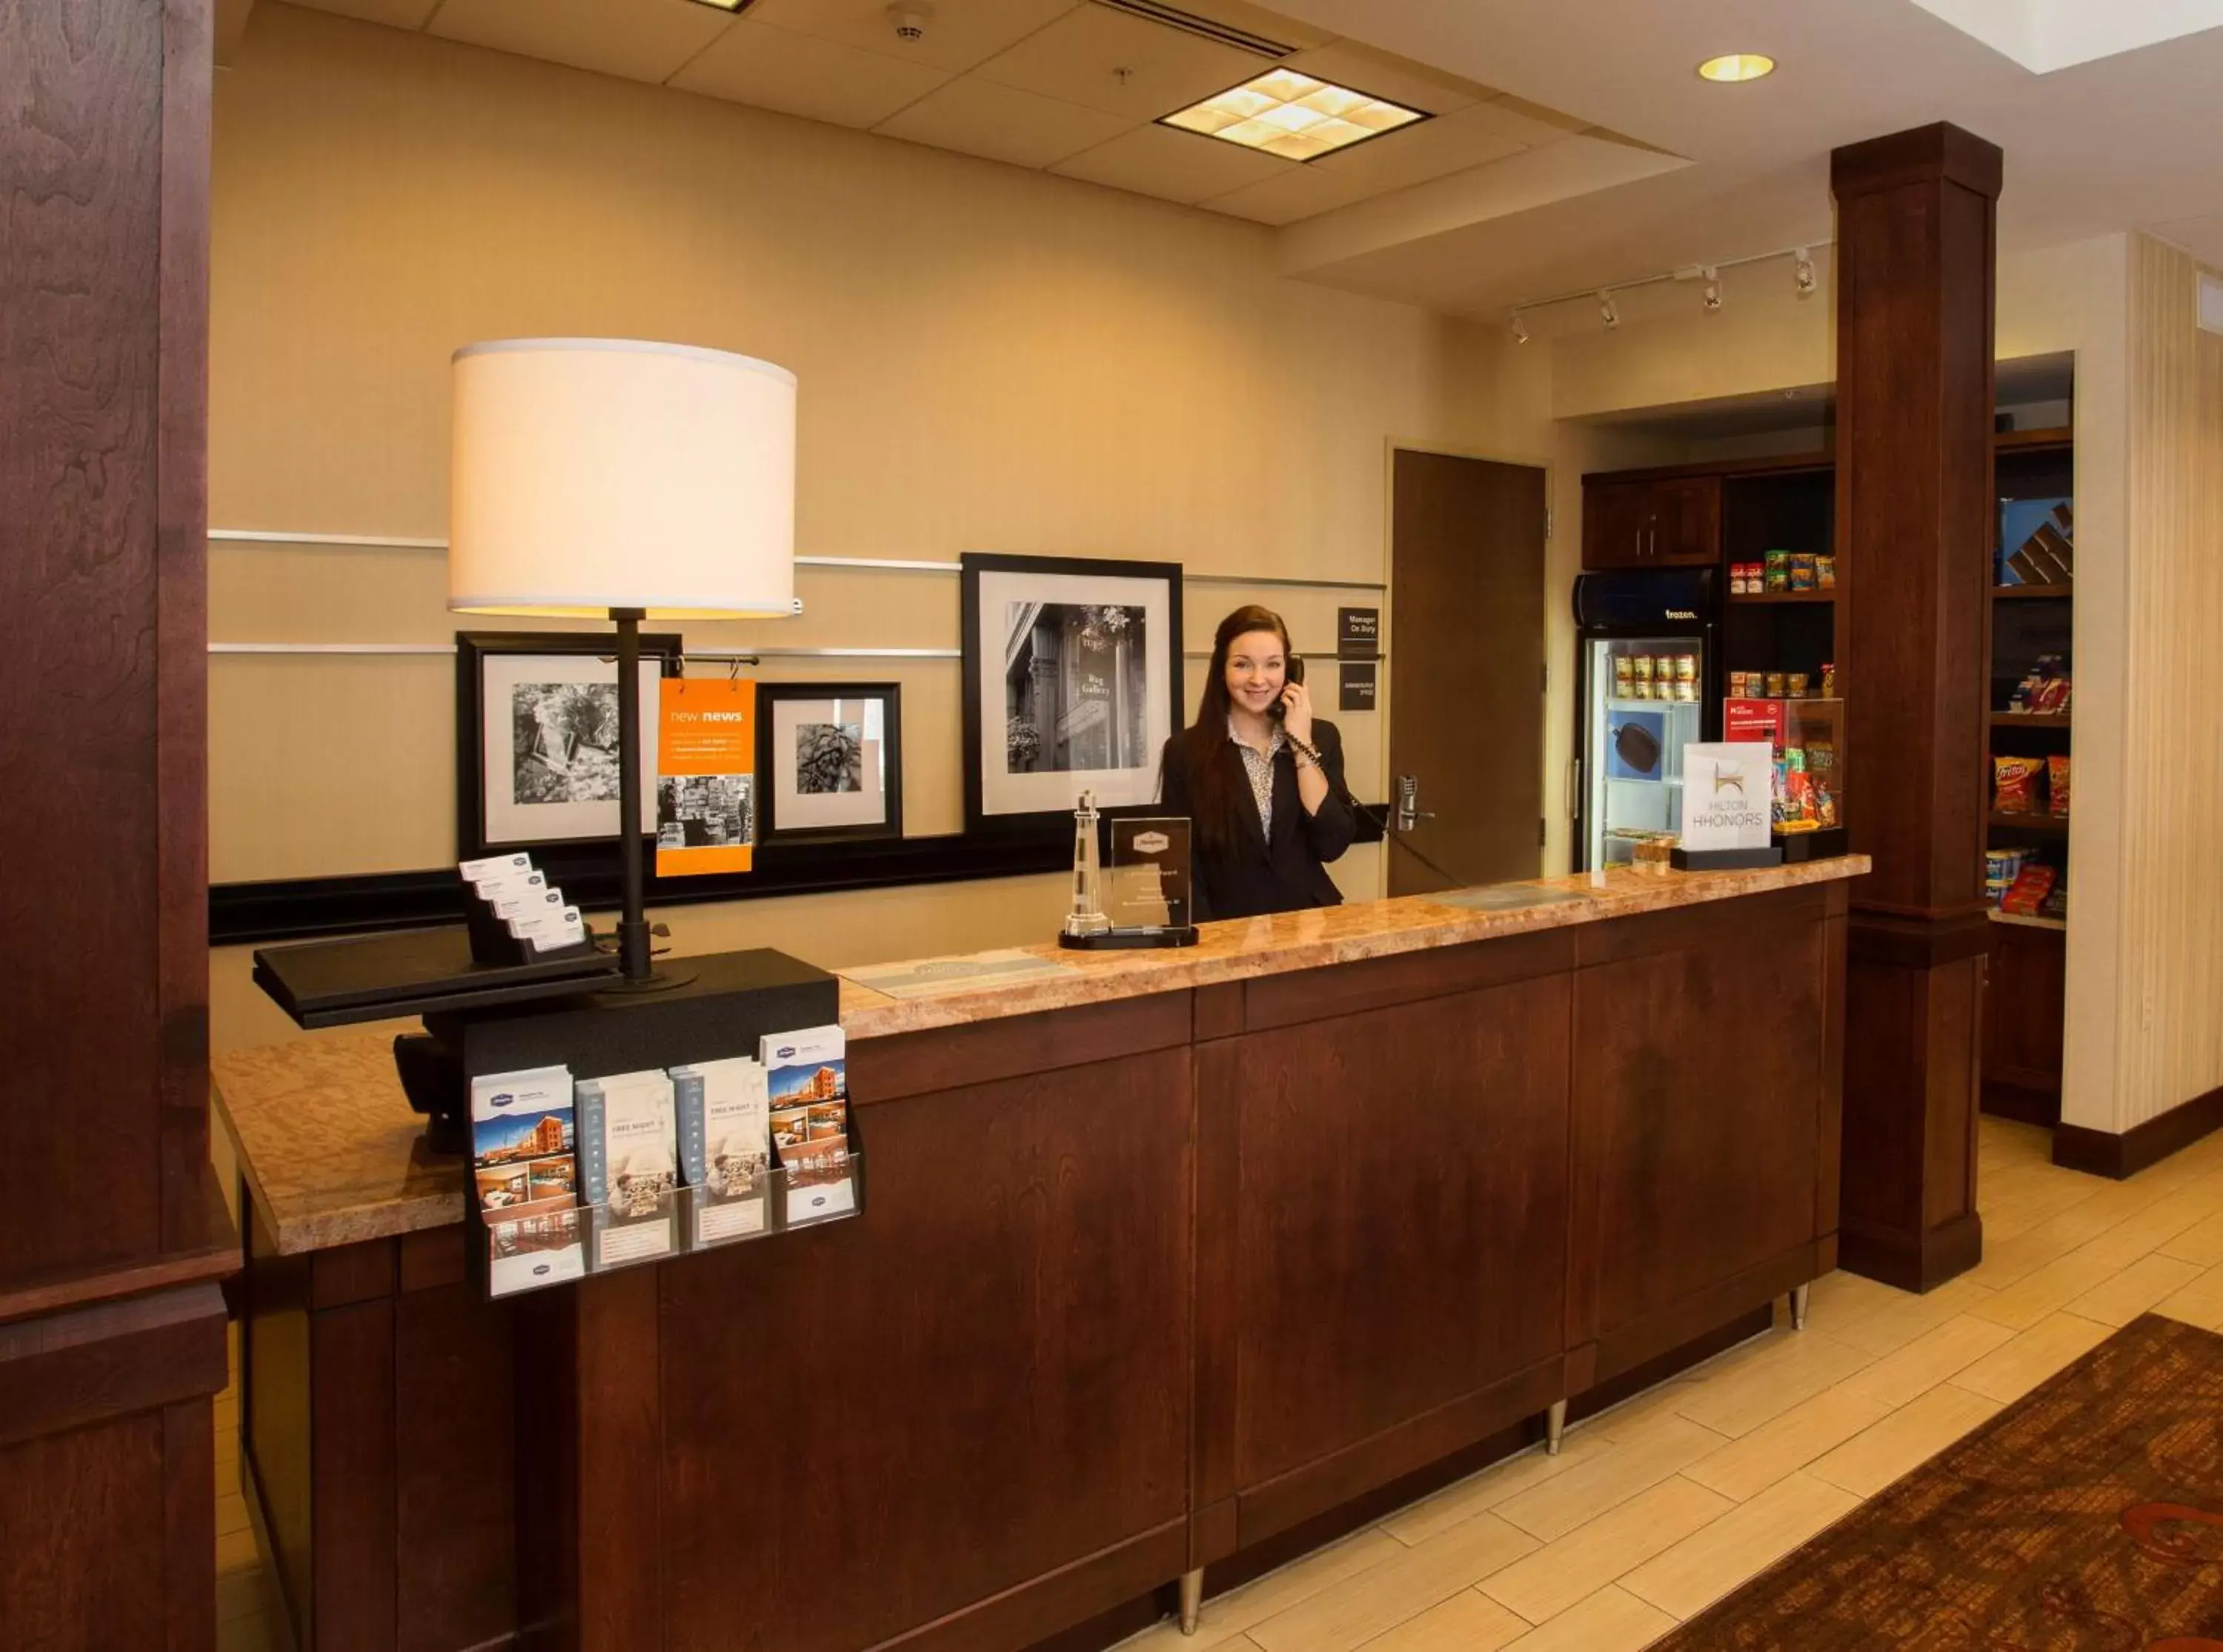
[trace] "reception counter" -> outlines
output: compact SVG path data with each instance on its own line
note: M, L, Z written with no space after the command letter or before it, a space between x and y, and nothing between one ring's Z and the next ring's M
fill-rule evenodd
M1765 1325L1774 1301L1835 1266L1846 886L1867 864L1856 857L1736 874L1616 872L1206 926L1201 945L1176 952L1072 954L1048 947L858 971L840 983L852 1090L871 1176L863 1215L489 1303L470 1282L463 1161L428 1151L379 1037L324 1037L220 1057L216 1078L249 1194L242 1437L275 1569L304 1649L528 1643L607 1649L1019 1649L1067 1633L1100 1643L1209 1589L1484 1461Z

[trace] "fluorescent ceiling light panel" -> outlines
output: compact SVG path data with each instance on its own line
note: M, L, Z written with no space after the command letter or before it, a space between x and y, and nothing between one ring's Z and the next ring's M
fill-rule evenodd
M2033 72L2045 74L2223 26L2223 0L1915 0L1915 3Z
M1297 161L1307 161L1428 117L1424 113L1287 68L1278 68L1161 119L1162 124L1214 137Z

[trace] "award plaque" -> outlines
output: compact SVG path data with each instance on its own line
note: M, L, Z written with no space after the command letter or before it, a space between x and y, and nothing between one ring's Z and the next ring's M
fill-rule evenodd
M1109 848L1099 862L1099 816L1092 797L1085 794L1077 818L1073 909L1059 938L1061 945L1074 949L1174 947L1195 945L1199 934L1192 920L1192 870L1189 820L1181 817L1114 818L1109 824Z

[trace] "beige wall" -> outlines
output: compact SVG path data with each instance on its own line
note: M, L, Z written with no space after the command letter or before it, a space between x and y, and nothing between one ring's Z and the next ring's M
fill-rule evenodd
M2119 895L2122 961L2117 1009L2119 1128L2140 1122L2223 1084L2223 1022L2215 1008L2223 983L2223 861L2214 841L2214 823L2223 815L2223 755L2211 717L2218 625L2223 623L2223 340L2196 327L2196 266L2188 256L2141 236L2131 237L2129 257L2127 542L2137 547L2125 594L2126 672ZM2079 681L2078 769L2088 748ZM2079 600L2080 667L2084 604Z
M1061 179L271 3L217 84L210 518L216 529L437 538L445 534L448 356L481 337L578 332L676 338L771 357L800 374L798 550L811 555L949 559L967 550L1174 559L1195 572L1378 581L1385 566L1387 451L1396 442L1552 462L1547 364L1486 330L1277 276L1267 229ZM453 856L452 661L441 656L218 656L211 663L211 877L218 882L421 868ZM212 544L211 635L219 642L444 644L453 634L439 550L318 546ZM691 949L746 934L834 964L1039 939L1057 912L1052 878L686 908L673 917ZM958 583L949 575L803 569L799 621L689 629L695 645L956 646ZM783 662L760 676L898 679L905 688L906 828L919 835L960 826L959 691L954 662ZM1287 613L1300 648L1332 647L1334 608L1365 594L1193 585L1186 596L1190 646L1206 645L1219 612L1256 595ZM1387 709L1343 717L1356 790L1383 795ZM217 958L219 1043L278 1030L239 985L244 963ZM1335 869L1348 893L1379 891L1380 851L1359 848Z

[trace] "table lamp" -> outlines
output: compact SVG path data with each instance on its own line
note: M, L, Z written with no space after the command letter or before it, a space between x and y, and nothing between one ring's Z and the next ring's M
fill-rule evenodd
M449 608L474 614L606 619L615 623L620 719L620 832L623 905L617 935L623 985L637 989L668 983L653 970L645 912L639 640L642 619L789 617L799 610L792 593L796 377L788 369L740 355L677 344L614 339L545 338L476 342L453 356Z

